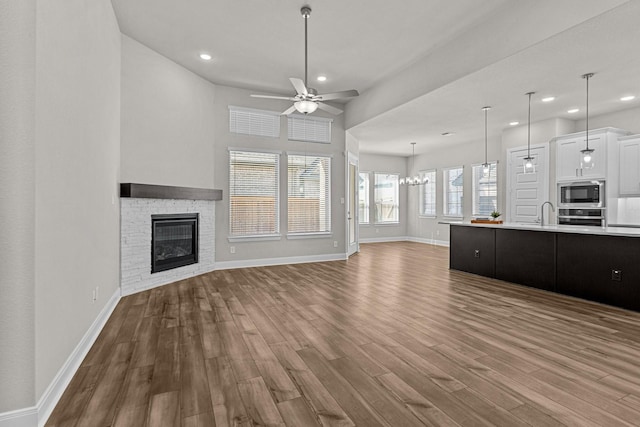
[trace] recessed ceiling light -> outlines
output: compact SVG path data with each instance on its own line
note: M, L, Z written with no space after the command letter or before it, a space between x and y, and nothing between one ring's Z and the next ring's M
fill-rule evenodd
M634 95L628 95L630 96L625 96L620 98L621 101L630 101L636 98L635 97Z
M210 54L206 53L202 53L198 56L203 60L208 61L212 59L212 56Z
M542 98L542 102L550 102L555 100L555 97L552 96L548 97Z
M317 81L321 82L325 82L327 79L327 77L322 75L321 75L317 77Z
M513 121L508 124L511 126L515 126L519 124L519 122L517 121Z
M572 113L576 113L580 111L578 108L573 108L575 109L571 109L567 110L567 113L574 114Z
M445 132L440 135L445 136L451 136L455 134L451 132L450 132Z

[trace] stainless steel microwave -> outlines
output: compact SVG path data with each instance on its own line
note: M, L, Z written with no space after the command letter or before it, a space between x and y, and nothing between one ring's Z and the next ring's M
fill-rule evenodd
M597 208L601 208L605 207L605 181L579 181L581 182L562 183L558 184L558 203L559 207L575 207L579 208L584 207Z

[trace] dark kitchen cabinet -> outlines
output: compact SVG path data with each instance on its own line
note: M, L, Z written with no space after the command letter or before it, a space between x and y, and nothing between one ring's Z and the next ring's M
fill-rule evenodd
M640 310L640 239L631 237L557 233L557 291L566 294L634 310Z
M459 226L452 224L450 227L450 268L489 277L495 277L495 262L496 258L495 245L495 229L487 227L477 227Z
M556 240L555 233L548 232L506 229L496 229L495 246L496 250L495 261L495 277L499 279L555 292L556 274Z

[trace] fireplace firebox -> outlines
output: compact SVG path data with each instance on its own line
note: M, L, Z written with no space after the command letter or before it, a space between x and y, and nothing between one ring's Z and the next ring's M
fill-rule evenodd
M198 261L198 214L169 214L167 215L152 215L151 273L155 273L197 263Z

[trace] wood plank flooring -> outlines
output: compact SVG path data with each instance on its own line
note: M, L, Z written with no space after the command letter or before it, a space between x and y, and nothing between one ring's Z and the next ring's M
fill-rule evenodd
M362 252L346 261L218 271L123 298L48 420L47 426L185 426L434 426L640 426L640 314L447 269L449 249L416 243L382 243L362 245Z

